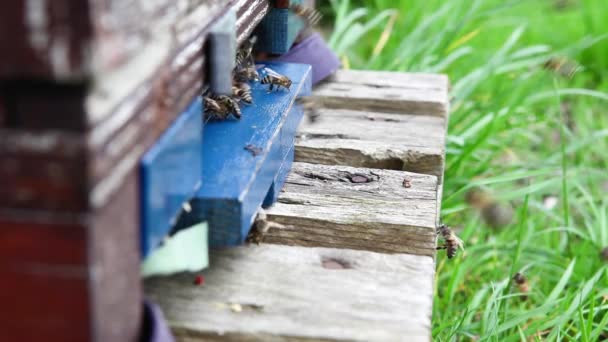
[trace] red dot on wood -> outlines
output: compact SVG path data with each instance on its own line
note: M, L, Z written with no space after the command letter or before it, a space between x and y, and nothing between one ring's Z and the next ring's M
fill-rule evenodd
M199 285L199 286L204 284L205 280L204 276L200 275L199 275L195 277L194 283L195 285Z

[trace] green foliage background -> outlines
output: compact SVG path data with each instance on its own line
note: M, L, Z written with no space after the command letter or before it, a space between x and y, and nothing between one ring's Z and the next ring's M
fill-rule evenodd
M442 253L438 256L433 318L433 336L436 341L467 340L513 341L520 340L568 340L595 341L608 339L608 282L607 261L600 256L608 245L608 0L426 0L334 0L321 2L330 45L341 57L346 68L445 73L451 78L452 96L442 216L444 221L457 229L466 244L466 251L449 262ZM513 224L498 230L489 228L465 202L464 195L472 187L482 187L502 203L511 203L517 211ZM552 57L578 68L573 78L542 66ZM529 280L530 291L525 301L510 279L515 272L523 272ZM557 199L558 204L552 208L546 199Z

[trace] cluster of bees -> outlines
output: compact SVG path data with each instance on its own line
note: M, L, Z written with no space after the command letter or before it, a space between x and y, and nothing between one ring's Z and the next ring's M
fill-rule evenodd
M241 119L241 103L247 105L253 104L253 99L249 82L254 81L259 81L263 84L270 84L269 91L282 87L289 90L292 82L289 78L276 72L269 68L263 68L264 75L260 80L260 76L256 68L253 57L253 48L257 38L254 36L245 42L237 52L236 57L236 65L233 71L233 78L232 95L221 95L213 94L208 90L203 93L205 108L205 116L211 119L224 120L232 115L237 119Z
M253 104L253 99L249 82L255 82L260 81L260 83L269 85L269 92L283 88L289 90L293 82L287 77L276 72L269 68L263 68L261 80L255 65L253 54L253 49L257 39L255 36L243 43L236 55L235 67L233 71L233 78L232 95L222 95L214 94L209 91L204 91L203 96L205 107L205 117L209 119L224 120L232 116L239 120L242 116L240 104L249 105ZM315 26L323 16L317 10L297 4L291 4L290 9L293 13L301 18L309 26Z

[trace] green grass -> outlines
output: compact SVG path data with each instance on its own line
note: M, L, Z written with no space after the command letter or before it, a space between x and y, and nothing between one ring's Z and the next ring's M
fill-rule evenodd
M466 251L450 261L440 252L437 261L437 273L433 315L433 336L436 341L466 340L513 341L524 340L570 340L595 341L608 338L608 263L600 258L600 251L608 245L608 46L608 0L574 0L564 9L557 8L558 0L426 0L335 0L322 3L332 30L328 41L349 68L447 73L450 77L452 89L442 220L456 229L466 245ZM465 202L464 193L474 187L482 187L493 193L498 201L512 203L517 212L513 224L499 230L490 229ZM582 68L571 79L542 67L547 58L563 55ZM528 299L524 301L510 279L515 272L523 272L531 283ZM547 196L556 196L560 204L547 208L542 201Z

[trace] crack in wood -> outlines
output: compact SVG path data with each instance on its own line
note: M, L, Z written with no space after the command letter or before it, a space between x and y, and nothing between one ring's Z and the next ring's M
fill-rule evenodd
M298 133L297 135L296 133L296 138L303 140L324 139L341 139L360 140L360 138L358 137L353 136L345 134L333 134L311 133Z

